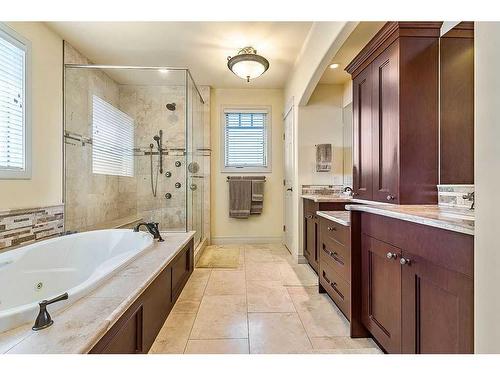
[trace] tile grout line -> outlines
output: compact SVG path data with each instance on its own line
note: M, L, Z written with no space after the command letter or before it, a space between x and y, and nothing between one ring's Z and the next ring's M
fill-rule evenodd
M245 288L246 308L247 329L247 340L248 354L251 354L250 347L250 329L249 325L248 296L248 289L247 284L248 280L247 280L246 259L246 248L247 247L243 246L243 256L244 262Z
M309 335L305 327L305 325L300 315L294 300L291 296L289 290L288 292L288 287L286 287L287 292L291 299L297 314L297 315L306 335L311 346L311 349L314 350L314 348L311 337ZM303 287L305 286L300 286Z
M213 269L211 267L210 269L210 273L205 286L203 290L202 298L201 299L195 314L195 318L194 318L193 322L189 331L188 337L184 346L184 349L182 354L186 354L185 352L187 348L188 343L191 337L192 331L195 323L198 316L199 311L201 306L201 304L205 295L205 292L211 277L212 277L212 273Z

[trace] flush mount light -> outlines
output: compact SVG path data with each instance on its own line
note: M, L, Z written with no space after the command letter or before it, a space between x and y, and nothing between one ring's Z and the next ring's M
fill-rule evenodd
M245 47L240 50L237 55L233 57L229 56L227 65L230 70L236 75L244 79L248 82L252 79L256 78L262 75L269 67L269 63L267 59L260 55L258 55L256 50L252 47Z
M339 64L337 63L333 63L329 66L331 69L335 69L339 67Z

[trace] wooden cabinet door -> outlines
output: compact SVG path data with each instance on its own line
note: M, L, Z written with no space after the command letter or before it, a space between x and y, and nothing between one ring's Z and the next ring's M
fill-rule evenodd
M372 200L372 103L372 73L371 66L369 66L353 80L353 179L354 194L355 198Z
M191 242L182 252L178 254L172 263L171 270L171 279L172 291L171 293L172 303L175 303L190 275L194 267L194 262L193 245Z
M399 262L401 254L400 249L363 234L361 247L362 269L362 321L364 325L388 353L401 353L401 266Z
M403 258L405 263L402 268L402 353L473 353L473 279L462 274L431 263L417 256L403 252Z
M398 42L394 43L372 62L373 85L372 106L373 164L373 199L379 201L399 203L399 158L398 154L399 144L399 73Z
M319 259L319 255L317 250L318 238L318 221L314 214L306 214L304 217L304 255L313 269L318 272Z

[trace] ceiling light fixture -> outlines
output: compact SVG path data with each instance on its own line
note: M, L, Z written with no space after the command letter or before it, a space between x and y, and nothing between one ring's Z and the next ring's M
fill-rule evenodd
M262 56L257 54L257 51L253 47L249 46L239 50L237 55L232 57L230 55L227 59L227 66L234 74L248 82L252 79L259 77L269 68L269 63L267 59Z
M335 69L339 67L339 64L337 63L333 63L329 66L331 69Z

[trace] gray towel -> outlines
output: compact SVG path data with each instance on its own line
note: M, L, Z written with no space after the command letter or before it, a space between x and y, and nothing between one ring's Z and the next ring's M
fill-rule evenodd
M316 146L316 172L330 172L332 163L332 144L320 144Z
M261 214L263 209L264 189L264 181L265 180L262 179L258 180L252 180L252 190L251 205L251 209L250 213L253 214Z
M233 218L248 218L250 214L251 206L251 180L243 180L229 179L229 216Z

